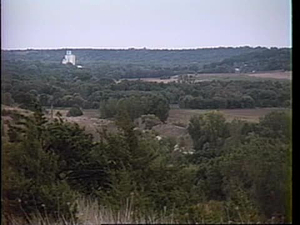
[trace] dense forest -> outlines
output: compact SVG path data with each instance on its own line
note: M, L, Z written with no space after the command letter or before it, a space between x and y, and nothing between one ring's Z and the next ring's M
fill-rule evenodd
M53 121L48 121L43 114L41 108L36 105L33 115L25 116L13 111L1 112L15 119L9 123L8 137L2 135L3 145L3 165L4 171L2 179L3 186L4 218L9 221L18 218L31 221L33 215L48 216L49 220L65 218L80 222L77 212L77 199L81 196L89 196L108 206L114 211L131 202L131 215L137 221L144 215L158 215L163 211L166 218L172 217L175 222L185 223L256 222L283 222L290 221L291 199L291 170L290 115L286 112L274 112L264 117L256 124L235 120L227 122L222 114L214 111L191 118L188 130L194 144L194 154L184 154L170 138L157 139L152 131L144 132L136 130L127 113L120 114L117 120L119 132L114 134L108 133L103 129L100 142L93 142L92 137L76 124L67 122L59 116Z
M127 63L139 64L173 65L177 64L184 65L194 63L198 63L203 64L211 62L216 62L226 58L246 53L262 51L267 48L257 47L258 48L245 47L231 48L233 47L221 48L192 49L182 50L167 50L145 49L71 49L72 53L76 55L79 64L84 64L82 65L103 62L122 64L129 64ZM57 50L2 50L2 57L6 60L16 60L34 61L38 60L43 62L60 63L65 53L66 49L59 49Z
M270 49L261 47L251 48L252 47L224 48L218 48L197 49L183 50L162 50L140 49L121 49L117 50L109 49L76 49L72 50L76 57L76 62L86 68L88 68L92 75L116 78L151 77L160 77L191 73L216 72L220 73L235 72L235 66L240 67L243 72L275 70L290 70L290 65L291 49L284 48L280 49L274 48ZM59 50L26 50L2 51L2 60L17 62L21 64L25 62L35 65L30 68L39 67L39 63L45 63L52 67L60 64L65 52L64 48Z
M113 76L103 74L101 69L98 73L87 68L79 69L71 65L54 65L40 62L14 61L3 60L2 65L2 102L9 105L15 103L24 108L30 108L34 102L38 101L43 106L48 107L52 105L55 107L70 107L77 105L83 108L99 108L100 104L111 99L119 100L123 98L127 98L134 95L138 98L145 96L155 96L162 99L170 104L179 104L181 108L201 109L234 108L275 107L286 107L290 105L290 81L286 80L220 80L206 81L195 83L190 83L183 80L179 82L165 83L152 83L140 81L131 81L123 80L117 83Z
M203 68L201 72L206 73L233 73L237 71L243 73L248 73L262 71L279 70L283 70L287 71L291 70L291 53L292 55L291 49L285 48L280 49L276 48L272 48L270 49L266 49L262 51L258 52L252 52L235 56L222 60L221 62L208 64L203 66Z
M186 50L150 50L146 49L108 50L74 49L77 61L83 68L60 64L66 50L32 50L2 51L1 80L2 97L1 101L7 108L2 110L2 124L1 131L3 151L2 199L3 217L7 222L19 219L30 225L35 217L45 218L49 221L76 221L76 225L84 222L78 212L78 198L95 199L102 206L109 208L117 221L119 217L118 211L125 205L131 208L125 213L138 222L143 217L147 223L172 221L178 223L250 223L291 222L291 80L252 78L247 79L205 80L194 82L186 78L191 73L215 73L234 72L237 67L243 72L274 70L290 70L290 49L240 47ZM154 123L166 124L172 103L183 109L208 109L212 110L190 118L185 130L192 143L191 149L175 138L165 136L151 129ZM99 118L115 122L117 132L110 132L105 128L97 130L99 137L97 141L80 124L68 122L67 118L82 115L85 109L99 109ZM246 109L264 107L276 107L285 108L262 117L257 123L235 119L229 120L216 109ZM178 80L168 83L148 82L123 78L157 77L163 79L178 74ZM51 107L71 107L65 118L58 112L54 118L46 115ZM138 118L149 122L144 130L135 124ZM7 107L13 106L28 110L27 114Z

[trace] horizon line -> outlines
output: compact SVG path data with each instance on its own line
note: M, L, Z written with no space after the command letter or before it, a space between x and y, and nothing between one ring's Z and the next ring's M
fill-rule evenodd
M292 48L292 46L262 46L258 45L256 46L244 45L240 45L238 46L215 46L195 47L185 47L165 48L158 48L138 47L52 47L32 48L29 47L25 48L1 48L1 51L16 51L37 50L65 50L69 49L94 50L196 50L207 49L228 48L241 48L245 47L254 48L268 48L266 49L277 48L279 49L284 48Z

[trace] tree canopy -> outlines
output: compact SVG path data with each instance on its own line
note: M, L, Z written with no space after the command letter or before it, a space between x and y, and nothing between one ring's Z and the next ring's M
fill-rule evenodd
M92 196L113 209L121 208L131 197L132 214L137 217L152 210L160 212L167 208L174 208L165 212L179 222L218 222L226 215L231 221L266 222L276 214L276 221L290 221L291 179L290 149L289 134L290 115L285 112L274 112L264 117L256 124L235 120L227 123L222 114L214 111L192 118L188 130L194 144L194 154L186 154L177 151L168 139L157 140L154 133L137 131L127 111L119 115L116 122L120 132L112 134L104 130L100 132L101 140L93 143L92 137L76 124L66 122L60 117L51 122L44 117L40 107L35 107L35 114L27 116L16 113L7 114L14 118L9 127L8 138L4 144L3 198L4 202L4 218L8 220L13 217L26 217L28 221L37 212L43 215L46 207L49 217L58 218L63 215L65 219L76 218L76 199L79 195ZM56 210L59 203L59 212Z

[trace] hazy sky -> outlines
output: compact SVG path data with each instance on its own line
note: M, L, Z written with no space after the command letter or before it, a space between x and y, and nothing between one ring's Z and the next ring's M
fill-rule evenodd
M2 49L45 48L65 48L69 47L78 48L127 48L132 47L139 48L143 47L150 48L195 48L225 46L262 46L269 47L273 46L284 47L291 47L291 5L290 0L2 0L1 27Z

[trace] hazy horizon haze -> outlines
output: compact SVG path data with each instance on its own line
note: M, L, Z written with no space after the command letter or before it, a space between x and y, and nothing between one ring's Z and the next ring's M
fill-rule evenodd
M21 49L88 49L121 49L136 48L159 49L187 49L248 46L253 47L291 47L291 2L287 0L212 0L208 1L196 0L155 0L151 1L135 0L66 0L62 1L56 0L46 0L42 1L30 0L1 0L1 48L6 50Z

